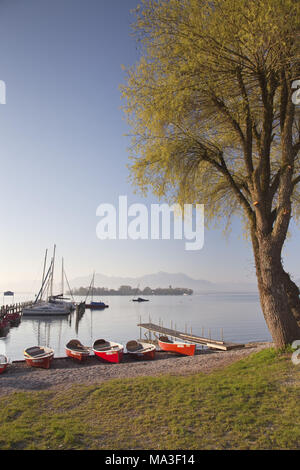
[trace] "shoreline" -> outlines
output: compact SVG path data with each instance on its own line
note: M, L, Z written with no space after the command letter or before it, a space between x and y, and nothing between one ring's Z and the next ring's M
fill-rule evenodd
M201 350L194 356L178 356L163 351L158 352L154 361L136 360L125 354L123 362L119 364L102 363L94 356L90 356L86 362L78 363L68 357L54 358L50 369L42 369L29 367L24 361L14 361L0 377L0 396L22 391L62 390L70 388L74 385L96 385L108 380L151 376L176 375L181 376L194 375L200 373L209 373L214 370L219 369L261 350L273 346L270 342L254 342L246 344L244 348L228 351Z

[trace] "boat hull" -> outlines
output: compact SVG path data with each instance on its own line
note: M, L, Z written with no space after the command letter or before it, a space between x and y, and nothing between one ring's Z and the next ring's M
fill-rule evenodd
M154 360L155 358L155 349L152 350L143 352L129 352L128 350L128 354L136 359L141 360Z
M7 356L1 355L0 372L0 374L4 373L8 366L8 359L5 357Z
M104 304L103 305L99 304L100 305L91 304L87 304L86 303L85 308L92 310L105 310L103 309L108 308L108 305Z
M81 351L77 351L66 348L65 350L67 356L77 361L82 362L86 361L89 356L89 352Z
M112 351L102 351L104 352L94 350L94 353L98 360L100 360L102 362L116 363L120 363L123 359L124 350Z
M158 340L159 347L164 351L176 353L181 355L194 356L195 354L196 349L196 345L194 344L178 343L169 343Z
M43 317L52 316L66 316L70 314L70 311L67 311L63 309L52 310L34 309L23 309L23 316L38 316L40 317L45 316Z
M7 364L2 365L1 363L0 368L0 374L4 373L7 368L8 364Z
M49 354L49 355L37 358L27 357L25 355L25 360L28 366L33 367L48 369L49 369L54 356L54 352L53 354Z
M155 345L154 345L133 340L128 342L126 346L127 352L128 353L130 357L141 360L153 360L155 357L156 348Z
M33 347L29 348L24 351L24 358L28 366L33 367L48 369L49 369L52 361L54 357L54 352L55 351L50 348L37 346L38 347Z

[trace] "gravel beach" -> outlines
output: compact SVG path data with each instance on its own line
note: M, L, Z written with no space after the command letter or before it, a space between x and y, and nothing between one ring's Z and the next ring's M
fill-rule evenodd
M199 373L207 373L230 364L251 354L272 346L272 343L249 343L244 348L225 352L205 350L197 352L194 357L178 356L163 352L157 352L155 361L137 361L125 354L122 364L107 364L99 362L93 355L84 363L80 364L69 358L54 359L51 368L47 370L28 367L25 362L13 362L4 374L0 375L0 396L12 392L29 390L66 389L75 384L93 385L111 379L133 378L140 376L181 375L189 375Z

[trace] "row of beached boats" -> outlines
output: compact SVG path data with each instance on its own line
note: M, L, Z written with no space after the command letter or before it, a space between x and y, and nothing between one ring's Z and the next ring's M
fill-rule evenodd
M66 345L65 350L68 357L80 362L85 361L90 355L94 354L100 361L108 363L119 363L123 361L124 346L120 343L99 339L95 341L92 347L85 346L77 339L72 339ZM48 347L42 346L35 346L26 349L24 352L24 358L27 364L32 367L37 367L49 369L54 356L54 350ZM133 340L127 343L126 347L127 353L135 359L150 360L155 359L156 345ZM180 342L176 342L165 336L161 336L158 340L158 345L161 350L176 353L181 355L194 356L196 349L196 345ZM0 354L0 374L5 371L9 363L6 356Z

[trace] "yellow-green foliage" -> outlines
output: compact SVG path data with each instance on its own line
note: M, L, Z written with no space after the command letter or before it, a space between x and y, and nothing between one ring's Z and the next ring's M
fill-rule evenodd
M137 10L134 28L141 45L141 58L138 64L127 71L127 85L122 87L122 94L126 101L125 110L134 135L131 171L133 183L145 193L149 188L159 197L164 197L184 203L200 202L206 204L206 216L210 218L241 213L241 205L220 167L223 158L237 186L245 197L249 199L246 187L247 175L240 133L247 134L247 109L251 110L251 119L255 124L257 133L261 133L264 112L260 73L267 77L267 88L277 81L274 103L274 134L271 151L271 175L275 174L280 165L280 130L279 122L281 89L280 78L283 69L291 81L299 75L299 34L300 2L293 0L162 0L158 1L144 0ZM258 165L260 157L260 144L254 133L252 153L254 165ZM294 134L298 136L299 122L295 119ZM295 167L295 174L299 173L300 165L298 158ZM299 195L295 189L294 199L299 201Z

